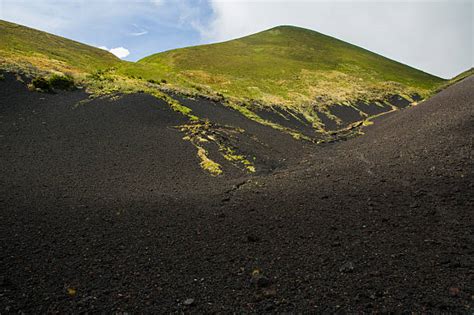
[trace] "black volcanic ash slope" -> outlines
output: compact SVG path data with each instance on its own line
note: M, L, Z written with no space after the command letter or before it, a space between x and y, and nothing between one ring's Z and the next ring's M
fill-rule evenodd
M198 167L194 149L173 126L180 123L182 118L154 99L142 94L126 96L118 100L100 99L75 107L87 95L78 91L51 95L28 92L25 87L8 77L0 83L1 206L0 211L0 309L6 313L134 312L139 313L186 312L330 312L472 312L472 282L473 172L472 153L474 77L467 78L417 106L380 117L378 123L365 129L366 135L343 142L307 148L294 146L293 154L301 158L287 161L287 166L267 175L248 177L210 177ZM226 124L240 122L217 106L207 113Z

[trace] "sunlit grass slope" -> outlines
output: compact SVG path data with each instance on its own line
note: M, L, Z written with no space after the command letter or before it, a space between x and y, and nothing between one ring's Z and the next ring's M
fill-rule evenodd
M118 65L121 61L112 54L106 51L55 35L12 23L0 20L0 61L12 65L16 64L24 68L29 65L37 69L47 71L53 70L63 72L82 73L89 73L99 69L103 69Z
M264 103L293 105L343 103L358 100L367 100L378 99L387 94L409 95L415 93L426 97L444 80L350 44L314 31L291 26L281 26L263 32L227 42L179 49L153 55L140 60L138 64L145 66L134 70L147 79L165 79L170 83L204 89L208 88L232 97L258 100Z

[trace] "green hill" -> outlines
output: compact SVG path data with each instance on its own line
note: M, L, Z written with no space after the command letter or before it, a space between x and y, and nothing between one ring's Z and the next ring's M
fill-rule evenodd
M24 69L29 66L44 71L56 71L73 73L88 73L120 64L120 60L112 54L104 50L61 37L37 30L16 24L0 20L0 62L11 65L17 65Z
M91 97L109 95L113 100L127 93L145 92L165 101L171 108L187 117L187 123L177 127L184 135L183 139L192 143L196 148L201 167L214 175L222 173L221 165L210 157L217 157L251 173L257 170L254 162L260 158L247 144L245 127L228 125L227 120L215 113L214 103L206 99L219 100L223 115L233 121L236 110L249 119L297 138L317 143L340 140L359 134L364 126L372 123L372 118L408 105L445 87L449 82L347 43L313 31L289 26L281 26L253 35L222 43L178 49L149 56L135 63L122 61L106 51L47 33L0 20L0 70L27 74L32 80L29 86L32 90L43 89L34 82L53 82L63 74L70 75L76 85L85 86ZM180 97L180 93L189 96L203 96L204 98ZM249 133L250 140L260 142Z
M178 49L156 54L141 60L137 63L144 66L139 71L146 79L158 79L165 78L169 82L177 85L211 90L240 99L254 99L266 104L278 104L291 105L353 103L357 100L374 100L381 99L390 94L409 96L416 93L422 96L428 96L444 80L350 44L314 31L291 26L281 26L242 38L221 43Z
M56 71L72 74L91 73L101 70L115 68L114 74L125 80L138 78L153 82L166 82L167 88L209 95L221 94L228 99L250 104L277 105L295 108L322 108L335 104L349 105L361 101L384 101L390 96L396 94L408 99L415 94L427 97L446 81L439 78L391 60L361 48L311 30L290 26L281 26L249 36L222 43L178 49L149 56L135 63L121 61L109 52L54 35L5 21L0 21L0 64L18 65L22 68L33 68L49 72Z

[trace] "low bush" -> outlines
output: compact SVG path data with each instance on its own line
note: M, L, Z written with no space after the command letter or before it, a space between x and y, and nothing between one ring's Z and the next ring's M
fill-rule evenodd
M42 77L38 77L38 78L33 79L31 83L35 89L38 89L45 92L52 92L52 87L49 81Z
M54 92L54 89L67 90L71 90L75 88L74 80L71 76L59 75L55 74L48 79L41 77L34 78L31 83L34 88L43 92L47 92L51 93Z
M71 76L67 76L54 74L49 80L49 82L52 88L64 90L70 90L74 88L75 87L74 80Z

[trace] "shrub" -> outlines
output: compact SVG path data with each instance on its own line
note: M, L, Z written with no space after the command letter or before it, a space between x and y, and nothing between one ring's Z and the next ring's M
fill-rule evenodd
M6 80L5 79L5 78L3 74L0 74L0 81Z
M42 77L38 77L38 78L33 79L31 83L32 83L33 87L42 91L47 92L52 92L52 87L49 81Z
M104 81L106 80L105 76L105 72L104 71L99 69L93 73L88 75L88 78L95 81Z
M163 79L162 78L161 83L166 84L167 82L167 80Z
M74 88L75 87L74 80L71 76L56 75L55 73L49 80L49 82L52 88L54 88L64 90L70 90Z

